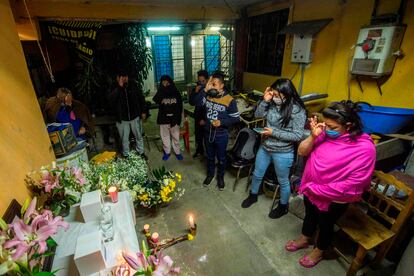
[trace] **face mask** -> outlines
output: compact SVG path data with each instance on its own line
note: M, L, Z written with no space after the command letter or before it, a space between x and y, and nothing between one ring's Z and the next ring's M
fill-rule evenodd
M220 92L216 89L213 88L207 91L206 92L206 93L209 97L216 98L220 97Z
M277 105L282 105L283 101L281 98L277 97L273 97L273 102Z
M331 138L336 138L340 136L342 134L338 131L332 130L325 130L326 135Z

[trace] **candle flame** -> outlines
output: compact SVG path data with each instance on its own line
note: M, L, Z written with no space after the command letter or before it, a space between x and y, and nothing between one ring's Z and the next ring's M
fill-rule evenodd
M110 186L112 187L109 187L108 192L114 192L118 189L114 186Z

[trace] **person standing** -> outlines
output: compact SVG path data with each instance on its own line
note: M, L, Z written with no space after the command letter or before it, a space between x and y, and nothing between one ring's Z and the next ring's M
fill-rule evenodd
M294 144L302 140L306 118L306 112L304 104L300 98L292 82L288 79L278 79L269 87L267 87L262 100L259 105L255 113L255 117L266 117L266 126L262 134L262 142L260 147L256 156L255 167L253 174L251 191L248 197L241 204L242 208L248 208L257 201L259 188L265 173L270 163L273 163L278 181L280 186L280 200L278 206L269 213L269 217L274 219L279 218L288 212L288 204L291 191L289 178L290 170L294 160Z
M208 81L205 89L196 94L197 96L195 100L198 106L204 106L206 109L206 119L207 119L204 131L204 138L207 156L207 176L202 184L205 186L209 186L214 177L216 168L216 156L218 161L217 170L217 186L221 192L225 187L224 178L224 174L226 166L226 152L229 136L228 128L240 120L240 115L238 111L236 102L231 95L228 94L224 84L224 76L220 73L214 73Z
M191 105L195 106L194 115L194 126L196 145L196 151L192 158L196 158L203 155L204 155L204 128L206 124L206 111L204 106L198 106L195 101L197 97L197 93L200 93L200 91L204 90L207 83L208 77L208 72L205 70L201 70L197 72L197 77L198 77L196 86L191 93L189 101Z
M145 99L141 90L129 81L128 73L121 69L117 74L115 87L109 95L109 101L114 106L116 118L116 124L122 143L122 153L124 157L128 157L130 150L130 144L129 137L131 129L136 141L136 150L142 157L146 159L142 134L142 120L146 120L145 105Z
M180 136L180 127L183 110L183 106L181 94L176 87L174 82L169 75L163 75L160 80L160 84L157 92L153 98L153 101L159 105L159 109L158 113L157 122L160 126L160 135L162 139L164 153L162 158L164 161L169 160L171 148L171 140L173 141L172 146L177 159L181 161L183 157L181 153L179 140Z

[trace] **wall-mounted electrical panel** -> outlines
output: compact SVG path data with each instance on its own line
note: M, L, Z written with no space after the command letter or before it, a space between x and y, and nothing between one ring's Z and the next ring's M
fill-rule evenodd
M360 30L351 68L351 74L379 77L391 74L397 57L400 55L400 47L406 27L405 25L374 25L362 27Z
M304 35L294 34L293 41L291 58L291 62L296 63L311 63L313 55L312 54L312 50L314 42L313 35Z

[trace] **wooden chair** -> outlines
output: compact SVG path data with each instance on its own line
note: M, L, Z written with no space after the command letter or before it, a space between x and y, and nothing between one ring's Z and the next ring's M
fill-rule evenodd
M414 194L412 189L402 182L398 180L393 176L379 171L375 171L370 192L363 196L364 202L367 206L369 212L365 212L355 204L350 205L347 211L337 222L337 224L343 232L347 234L352 240L358 244L358 248L355 257L352 261L348 270L347 275L355 275L362 265L365 257L368 251L377 248L377 252L373 261L373 265L378 265L384 258L402 227L412 213L414 202ZM407 196L403 199L397 198L399 191L403 191ZM333 249L350 264L346 257L336 248ZM392 191L391 184L396 189L390 194L389 190Z

